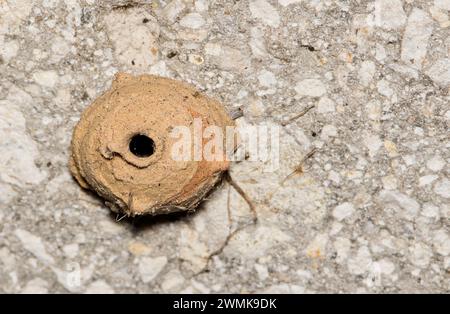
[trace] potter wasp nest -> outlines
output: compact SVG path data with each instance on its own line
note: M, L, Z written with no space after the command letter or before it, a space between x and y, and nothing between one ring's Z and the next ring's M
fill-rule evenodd
M178 139L171 136L171 132L175 126L184 126L193 132L194 119L201 119L203 129L209 126L217 126L225 132L225 127L234 125L221 104L207 97L186 84L170 79L147 75L135 77L127 74L120 73L115 76L111 89L97 99L84 112L74 131L71 148L70 170L75 178L82 187L93 190L106 200L106 204L115 212L122 212L129 216L148 214L159 214L194 209L218 181L229 166L227 159L210 161L204 160L173 160L172 147Z

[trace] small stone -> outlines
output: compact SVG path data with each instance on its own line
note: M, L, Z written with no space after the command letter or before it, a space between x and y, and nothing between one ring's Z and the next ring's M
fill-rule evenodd
M145 255L147 255L152 252L151 248L144 244L140 242L133 242L128 245L128 249L130 252L131 253L136 256Z
M2 43L0 41L0 56L3 60L5 63L9 63L13 58L17 56L20 47L18 42L14 40Z
M448 232L444 229L440 229L434 233L433 241L434 249L435 247L437 253L443 256L447 256L450 255L450 238Z
M434 0L434 6L438 8L443 10L450 11L450 0Z
M340 184L341 180L341 178L340 174L335 171L332 170L329 172L328 179L332 181L336 184Z
M161 257L143 257L139 262L138 268L141 278L144 283L147 283L151 281L156 278L166 265L167 263L167 257L163 256L159 256Z
M21 292L21 293L26 294L47 294L48 292L48 282L40 278L36 278L29 281Z
M44 87L51 88L55 87L57 83L59 78L57 73L54 71L48 70L50 71L39 71L33 74L34 81L38 84Z
M406 78L414 79L418 79L419 77L419 73L417 69L410 66L400 62L395 62L397 63L393 63L389 64L389 68L390 68L400 74Z
M202 27L205 23L205 21L200 13L190 13L185 16L180 20L180 24L181 26L193 29L197 29Z
M384 177L383 176L382 181L384 189L389 190L394 190L396 189L398 185L396 177L393 175L389 175Z
M278 0L279 4L285 7L290 5L293 4L302 2L304 0Z
M434 192L444 198L450 198L450 180L446 178L437 182L434 188Z
M369 134L364 137L364 145L366 146L369 151L369 155L370 157L374 157L383 144L383 143L379 137L378 135L373 134Z
M0 197L0 204L6 204L12 200L17 194L12 187L8 184L2 183L0 180L0 192L1 190ZM1 222L1 218L0 220Z
M201 12L203 12L208 10L208 0L196 0L195 3L195 5L196 11Z
M390 86L389 82L384 79L382 80L380 80L377 84L377 89L380 94L388 98L390 98L394 95L394 91Z
M440 211L438 207L430 203L425 203L424 205L423 203L423 208L421 214L423 216L428 218L432 218L437 219L439 216Z
M249 8L253 17L260 19L262 23L272 27L278 27L280 23L280 17L278 11L269 3L265 0L254 0L249 3Z
M24 248L35 256L35 257L46 265L53 265L55 262L52 256L48 254L43 243L41 239L26 230L20 229L16 229L14 233L21 242Z
M114 47L114 52L115 56L123 68L127 68L135 72L144 72L148 71L148 67L156 63L158 59L158 52L157 39L159 35L159 25L154 17L148 13L145 9L137 7L125 11L121 10L111 11L105 18L106 28L110 39ZM144 17L148 22L142 23Z
M427 75L437 84L444 88L449 87L450 85L450 59L448 58L442 58L444 59L440 59L433 64L426 72Z
M220 56L223 52L222 46L218 43L207 43L205 46L205 52L207 55L216 56L216 57Z
M378 270L381 274L387 275L391 275L395 270L395 265L390 260L386 259L383 259L376 262L374 262L374 264L373 268Z
M43 0L42 3L43 6L47 8L53 8L58 4L59 0Z
M450 110L446 111L446 112L444 116L445 119L449 121L450 121Z
M348 260L347 266L350 273L357 275L361 275L370 270L373 263L369 249L365 246L363 246L358 249L356 256L351 256Z
M448 14L446 11L435 6L434 6L430 8L429 11L433 19L438 22L441 28L446 28L450 26L450 23Z
M402 1L398 0L377 0L375 3L375 25L382 28L387 29L399 29L405 24L406 20L406 15L403 9Z
M338 134L337 128L333 125L324 125L321 132L321 139L325 141L329 139L331 137L336 137Z
M297 83L295 87L295 90L299 96L321 97L323 95L327 92L325 86L320 80L316 79L306 79Z
M250 47L253 55L257 57L263 57L267 55L267 52L265 44L264 36L264 32L258 27L252 27L250 31L251 36L249 44Z
M67 41L64 38L60 37L56 37L53 41L51 48L52 52L52 59L54 62L58 62L66 56L70 51L71 47Z
M170 270L165 276L161 284L161 288L166 292L171 292L180 290L185 280L181 273L177 270Z
M315 259L319 258L323 258L326 254L326 248L329 238L327 234L317 234L310 244L309 244L305 250L306 255L311 258Z
M379 102L375 100L372 100L366 104L366 111L367 115L370 120L379 120L381 116L381 110L382 112L381 106Z
M79 246L77 243L73 243L71 244L66 245L63 247L63 251L66 257L67 256L69 258L75 258L78 254Z
M426 164L427 168L435 172L442 170L446 163L444 159L440 156L438 155L436 155L429 159Z
M394 190L382 190L379 196L381 202L386 206L393 205L399 208L403 209L403 215L406 219L411 220L416 217L420 208L420 204L412 198L406 195Z
M407 64L417 69L421 69L424 60L427 52L428 41L433 29L433 21L426 12L418 8L414 8L408 19L407 25L403 36L401 52L401 59Z
M450 257L446 257L445 259L444 257L444 264L443 262L444 266L443 264L444 269L448 272L450 269Z
M398 156L398 153L397 148L394 142L387 140L384 141L384 146L386 150L388 153L389 157L394 157Z
M85 294L114 294L114 292L113 288L111 288L109 284L102 280L99 280L94 282L86 289Z
M179 15L185 8L185 4L184 4L183 0L173 0L164 7L161 12L161 16L170 22L174 23L176 19Z
M427 175L419 178L419 185L420 187L425 186L432 183L433 182L437 179L438 179L438 176L436 175Z
M387 56L386 49L379 43L377 43L375 49L375 57L379 62L383 63Z
M205 46L205 53L212 57L212 62L218 65L221 69L230 71L237 70L241 71L248 68L250 64L249 58L240 50L230 47L226 46L222 46L219 44L214 44L210 43Z
M266 280L269 276L269 274L267 266L256 263L254 266L255 269L257 273L259 280L262 281Z
M335 112L335 105L334 101L329 98L324 96L325 97L321 97L318 103L317 108L317 112L323 114L329 113L331 112Z
M261 86L266 87L272 87L276 85L277 81L276 77L275 76L272 72L266 70L262 70L259 74L258 76L258 80Z
M193 64L200 65L204 63L204 58L202 56L195 54L190 54L188 58L189 62L191 62Z
M358 73L358 77L362 85L366 87L370 84L373 79L374 76L376 71L375 63L371 61L364 61L362 63Z
M410 260L415 266L423 268L427 267L429 265L431 257L433 255L429 247L422 243L416 243L411 247L410 252Z
M114 221L110 219L105 219L98 222L98 225L101 231L112 235L122 233L124 230L122 226Z
M351 249L351 242L348 238L338 237L333 244L334 249L336 250L337 256L336 261L340 264L346 260Z
M354 205L348 202L345 202L335 207L335 208L333 211L333 217L339 221L341 221L351 216L355 211Z

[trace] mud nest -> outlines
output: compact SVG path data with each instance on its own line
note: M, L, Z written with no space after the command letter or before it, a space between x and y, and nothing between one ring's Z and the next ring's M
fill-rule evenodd
M181 126L187 127L194 134L194 119L200 120L203 130L209 126L217 126L225 132L225 127L235 125L220 103L204 95L189 85L170 79L147 75L134 77L120 72L115 76L111 89L98 98L86 109L74 130L71 148L70 170L77 181L84 188L93 190L106 200L106 204L114 211L123 213L130 216L149 214L155 215L178 211L193 210L216 184L230 165L225 156L225 150L223 160L173 160L173 146L179 139L173 137L173 128Z

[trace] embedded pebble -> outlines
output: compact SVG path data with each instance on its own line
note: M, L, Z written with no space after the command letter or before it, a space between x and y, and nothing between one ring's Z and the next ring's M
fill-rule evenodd
M42 262L47 265L51 265L55 263L54 259L51 255L47 253L45 246L41 238L31 233L26 230L20 229L15 229L15 234L22 244L23 248L31 253Z
M450 198L450 180L446 178L437 182L434 187L434 192L440 196L444 198Z
M335 105L334 101L327 97L321 97L319 101L317 107L317 112L320 113L324 114L327 113L335 112Z
M54 88L57 83L59 78L57 73L55 71L49 70L47 71L39 71L33 74L33 77L36 83L43 86L44 87L50 88Z
M337 219L339 221L341 221L348 217L349 217L356 211L352 203L346 202L347 203L343 203L335 207L335 208L333 211L333 217Z
M201 27L205 24L205 21L202 16L198 13L190 13L183 17L180 21L180 25L184 27L192 28L193 29L197 29Z
M374 5L375 7L374 13L375 25L382 28L389 29L398 29L402 27L406 22L406 15L403 9L403 5L401 0L376 0Z
M403 210L402 215L407 219L412 220L417 214L420 208L420 204L414 199L404 194L397 191L388 190L384 190L380 192L379 197L381 201L384 204L388 206L391 205L395 206Z
M427 53L428 41L433 30L433 21L426 12L418 8L414 8L408 18L407 25L402 39L401 58L405 63L416 69L421 69L424 60Z
M436 61L426 72L429 77L436 83L442 87L445 88L450 86L450 59L448 58L444 58Z
M137 73L142 73L150 66L156 63L158 59L158 51L157 40L160 30L156 20L145 9L137 8L126 12L120 11L113 11L105 17L105 22L109 36L114 46L114 53L117 59L120 63L123 69L128 69ZM143 19L146 19L147 23L142 23Z
M114 294L114 290L106 281L102 280L98 280L89 285L89 287L85 290L85 294Z
M300 3L304 0L278 0L278 3L283 6L285 7L290 5L292 4L299 3Z
M249 8L253 17L260 19L263 24L274 27L278 27L280 23L280 17L275 7L265 0L252 0L249 5Z
M295 85L295 90L299 96L304 96L319 97L325 94L326 92L326 87L320 80L316 79L306 79L299 82Z
M5 100L0 100L0 147L2 150L0 157L0 178L3 182L22 187L39 184L46 178L46 174L36 166L35 162L40 156L37 144L30 136L27 131L25 118L17 105L21 105L16 102L15 103ZM16 193L10 188L5 190L5 198L10 199Z
M31 280L30 280L22 290L21 293L26 294L47 294L48 292L48 282L40 278L36 278Z
M159 273L163 270L167 263L167 257L163 256L159 256L161 257L144 257L140 259L138 266L139 273L141 277L141 280L145 283L147 283L151 281L157 277Z

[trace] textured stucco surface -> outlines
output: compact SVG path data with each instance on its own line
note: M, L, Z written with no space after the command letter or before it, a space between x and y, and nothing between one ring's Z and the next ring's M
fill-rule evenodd
M450 0L377 0L373 1L265 0L216 1L196 0L146 1L0 0L0 213L0 292L409 292L450 292ZM265 165L246 160L232 165L230 174L256 206L259 221L253 226L251 211L242 197L226 181L195 214L119 221L97 197L81 189L71 177L67 167L72 130L84 108L109 87L114 74L119 71L156 74L187 81L223 102L229 110L241 106L245 116L237 120L240 125L267 123L281 126L280 167L276 172L264 172ZM303 172L285 179L314 147L317 152L304 163ZM284 126L280 125L310 106L309 112ZM224 246L229 231L237 228L241 230Z

